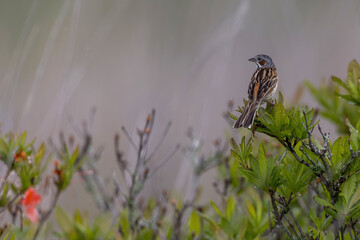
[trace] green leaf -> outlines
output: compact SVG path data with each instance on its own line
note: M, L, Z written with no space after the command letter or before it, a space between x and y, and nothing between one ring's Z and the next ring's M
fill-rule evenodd
M64 232L68 232L72 229L73 221L69 214L63 209L59 206L58 205L55 209L55 215L57 222L62 230Z
M274 111L274 121L276 128L277 131L281 131L284 128L289 124L289 119L286 113L285 109L283 105L277 102L275 102Z
M129 238L131 229L130 228L130 224L128 218L128 216L129 214L127 209L124 209L121 213L119 219L119 227L121 230L122 234L124 237L124 239L128 239Z
M322 224L320 230L324 231L325 230L330 226L333 221L334 218L331 216L330 216L326 218Z
M319 223L319 221L314 211L310 208L309 211L309 215L310 219L314 222L317 227Z
M210 199L210 203L215 211L219 214L218 215L222 217L222 214L220 210L216 204L211 200Z
M155 239L153 237L153 230L149 228L145 228L145 229L140 230L139 234L136 238L136 240L151 240Z
M331 162L329 162L331 171L333 176L333 178L337 178L341 173L342 166L345 165L345 164L350 157L351 155L348 147L348 143L346 138L344 137L339 137L334 143L331 148L332 155Z
M341 189L341 195L344 196L346 202L349 202L354 192L356 185L356 176L352 176L346 181L342 184Z
M235 138L231 138L230 141L231 146L232 148L235 152L239 152L240 150L238 146L238 145L234 139ZM245 137L245 135L243 138L244 141Z
M358 101L350 95L346 94L341 94L337 93L338 96L350 102L356 103L357 105Z
M279 93L279 100L278 98L279 103L283 104L284 102L284 97L282 92L280 90Z
M347 126L348 126L350 133L350 143L353 149L353 150L358 151L360 148L360 137L358 129L355 128L347 118L345 121ZM358 122L359 124L360 122L360 121Z
M228 110L227 112L228 116L235 121L239 118L238 117L230 112Z
M347 205L347 209L349 209L349 212L353 211L356 206L359 208L360 208L360 184L356 189L352 196L350 201L349 201Z
M198 212L199 216L209 223L210 223L212 227L218 229L219 227L218 223L216 223L213 219L206 215L200 212Z
M315 195L314 198L315 202L316 202L320 205L327 207L331 207L334 208L334 206L326 200L319 197Z
M345 89L348 90L348 88L346 84L339 78L335 76L331 76L332 81L333 81L341 86Z
M190 232L194 232L197 236L200 233L201 229L201 220L199 215L197 211L195 210L193 210L191 215L189 219L189 224L188 222Z
M234 199L232 195L230 195L227 201L226 208L226 215L227 219L230 219L234 211L235 207L235 203Z

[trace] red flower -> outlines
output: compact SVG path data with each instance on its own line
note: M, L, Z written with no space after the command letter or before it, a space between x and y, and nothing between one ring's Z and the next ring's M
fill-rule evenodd
M42 197L31 187L30 187L26 190L24 198L22 199L21 203L25 208L26 214L29 219L34 223L36 223L38 220L39 215L37 210L36 208L38 204L42 201Z

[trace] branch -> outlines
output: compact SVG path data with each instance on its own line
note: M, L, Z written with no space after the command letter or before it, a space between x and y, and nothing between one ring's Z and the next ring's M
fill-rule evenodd
M291 217L295 223L297 227L297 228L299 231L302 238L307 238L304 233L300 225L294 215L290 207L289 212L289 213Z
M152 159L154 155L160 147L162 144L170 128L172 123L170 122L172 121L169 121L162 135L160 140L157 145L154 149L152 153L150 155L146 160L146 162L148 162Z
M328 149L330 152L329 144L329 134L323 134L321 129L320 125L318 125L320 133L322 134L324 141L324 146L323 150L320 151L315 145L312 141L311 137L313 129L311 131L309 128L307 119L305 111L303 111L303 113L305 120L305 126L302 122L303 127L304 127L308 134L309 147L308 147L303 143L304 146L308 148L315 154L319 157L323 164L329 180L330 182L332 178L331 175L330 168L325 157L326 152ZM330 153L329 151L329 156L331 156L331 151Z
M121 128L123 132L124 132L130 143L136 151L138 151L138 147L136 145L128 132L124 126L121 127Z
M278 208L275 201L276 201L275 198L274 193L275 195L275 190L269 189L269 194L270 196L273 209L273 211L275 218L275 222L276 226L280 227L280 228L286 232L289 237L289 238L293 240L293 236L292 235L287 228L283 225L282 221L281 216L279 213Z
M308 163L304 160L299 157L293 148L288 148L288 149L292 154L298 162L310 168L310 164Z
M180 144L177 144L173 150L163 159L159 165L155 167L155 168L151 174L149 174L148 178L150 178L152 176L165 164L173 157L180 147Z
M299 235L297 233L295 228L291 222L287 217L285 214L283 215L286 221L292 230L293 232L296 236L296 238L299 238Z
M50 216L52 212L55 208L57 202L59 198L61 192L58 188L52 203L48 210L40 213L40 221L38 226L36 230L34 235L33 240L36 240L38 236L38 235L43 227L45 223Z
M6 172L4 179L1 184L0 187L0 194L2 194L3 189L8 178L9 177L12 170L14 164L14 160L13 159L11 166L9 166Z
M315 164L308 154L307 154L302 146L300 147L299 148L299 149L303 154L311 163L311 164L315 166ZM304 146L304 143L303 144Z
M3 206L0 210L0 214L7 209L8 209L9 206L17 200L17 198L22 194L18 193L10 200L9 201L5 206Z

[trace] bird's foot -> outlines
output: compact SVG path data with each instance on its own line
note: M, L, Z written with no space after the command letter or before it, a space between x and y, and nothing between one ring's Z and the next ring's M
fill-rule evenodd
M258 125L254 125L253 129L252 130L252 135L255 139L256 138L255 134L256 128L257 130Z
M272 106L276 105L275 104L275 101L273 100L265 100L267 104L268 104Z

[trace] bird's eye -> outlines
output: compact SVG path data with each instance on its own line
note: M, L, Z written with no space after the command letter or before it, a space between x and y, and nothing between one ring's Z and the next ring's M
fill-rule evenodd
M266 60L262 59L259 61L257 62L262 66L264 66L266 64Z
M257 61L261 61L262 60L259 56L257 59Z

